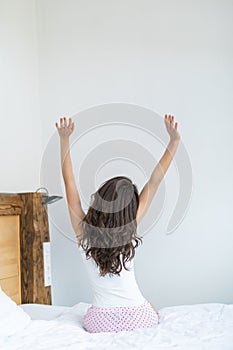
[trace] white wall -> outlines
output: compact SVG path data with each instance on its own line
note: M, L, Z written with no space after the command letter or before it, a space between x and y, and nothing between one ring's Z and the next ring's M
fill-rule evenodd
M233 262L232 247L233 243L232 228L232 182L233 168L231 160L232 138L232 123L231 119L232 105L233 51L231 36L233 28L232 17L233 3L227 0L197 1L120 0L116 1L38 0L37 5L37 16L39 69L40 115L42 123L42 154L54 131L54 122L62 115L73 115L91 106L113 102L125 102L148 107L162 114L173 113L179 121L183 139L192 162L194 181L192 201L185 219L174 234L166 236L164 231L174 203L172 188L176 185L174 168L166 175L168 201L164 212L155 229L145 237L143 246L139 249L135 262L137 279L143 294L157 307L204 302L233 302ZM9 108L8 115L13 116L17 127L10 131L15 143L4 158L4 189L16 189L14 172L17 168L17 188L27 189L36 183L35 179L38 174L37 140L34 147L27 147L25 155L21 156L23 163L14 157L15 144L22 148L38 136L36 118L30 119L37 101L28 107L27 101L32 102L36 95L34 83L25 79L25 88L32 84L32 90L25 90L25 95L17 100L21 107L9 103L11 94L8 87L7 99ZM53 304L71 305L80 301L91 302L90 287L79 255L73 243L62 235L51 221L50 226L52 244ZM32 25L24 34L25 50L21 56L21 30L25 30L22 22L16 36L14 25L8 20L5 25L9 25L19 46L13 46L13 63L10 72L14 69L11 79L14 96L21 96L15 76L31 78L36 81L34 26L32 13L22 12L17 8L17 15L23 16L25 25ZM63 215L67 232L71 230L64 200L50 207L51 212L56 210ZM21 116L26 114L29 133L23 141L19 135L26 134L15 113L20 110ZM7 146L13 145L4 132ZM24 1L28 10L32 8L29 2ZM30 163L30 174L24 168ZM72 158L79 158L76 150ZM8 128L12 124L7 121Z
M38 5L41 110L44 148L54 131L53 123L60 115L72 115L94 105L115 102L126 102L148 107L162 114L171 112L178 118L183 139L191 159L194 178L194 188L191 205L185 219L174 234L166 236L164 231L174 203L171 193L175 175L173 171L167 174L168 198L167 209L157 224L156 231L147 235L136 259L136 273L140 287L146 297L158 307L188 303L209 302L233 302L233 262L232 247L233 243L232 228L232 182L233 168L231 160L232 138L232 108L233 46L231 38L233 27L232 17L233 3L228 1L154 1L121 0L117 1L85 1L39 0ZM91 295L81 260L73 244L51 227L53 246L54 303L70 305L81 300L90 301ZM77 148L74 159L80 156Z
M0 183L0 192L22 192L35 191L39 186L39 175L41 151L42 144L41 139L41 123L39 115L38 92L38 80L36 22L35 4L35 0L2 0L0 3L0 35L1 39L0 54L0 90L1 94L0 113L1 126L0 129L0 138L1 142L0 153L1 160Z

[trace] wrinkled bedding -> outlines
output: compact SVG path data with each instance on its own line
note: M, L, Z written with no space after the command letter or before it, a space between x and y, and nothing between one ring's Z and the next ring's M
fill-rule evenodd
M130 332L108 333L102 333L90 334L83 329L82 324L82 317L90 305L86 303L80 303L72 307L66 308L60 313L56 313L55 318L48 320L31 320L29 324L21 331L11 336L0 339L0 349L7 350L31 350L44 349L48 350L77 349L114 349L148 349L165 350L169 349L184 350L233 350L233 304L210 303L204 304L186 305L167 307L158 310L160 314L160 324L154 329L139 329Z

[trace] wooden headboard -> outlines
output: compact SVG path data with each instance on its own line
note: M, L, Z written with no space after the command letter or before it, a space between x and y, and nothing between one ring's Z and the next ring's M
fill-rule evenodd
M33 192L27 193L0 193L0 285L3 291L14 300L17 304L26 303L30 303L51 304L51 286L44 286L43 246L43 242L49 242L49 228L48 221L47 206L42 203L42 193Z
M21 289L20 266L20 233L19 229L20 225L19 215L9 215L5 216L0 216L0 281L1 287L18 305L21 301Z

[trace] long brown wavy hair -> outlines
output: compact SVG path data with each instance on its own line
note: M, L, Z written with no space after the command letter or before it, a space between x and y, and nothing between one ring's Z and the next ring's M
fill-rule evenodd
M107 273L110 276L116 275L120 276L123 267L128 270L125 263L133 259L135 255L135 250L142 241L141 237L137 236L137 228L136 215L139 204L139 196L137 186L132 183L131 179L125 176L116 176L104 182L96 192L91 195L91 204L86 215L80 224L82 233L81 245L85 252L87 259L93 258L99 269L100 276L105 276Z

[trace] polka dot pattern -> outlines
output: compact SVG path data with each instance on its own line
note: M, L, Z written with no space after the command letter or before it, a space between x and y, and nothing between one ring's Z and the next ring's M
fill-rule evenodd
M83 317L83 325L84 329L90 333L110 332L129 331L140 328L153 328L157 326L160 322L160 318L159 314L154 310L149 302L146 299L143 305L130 307L115 307L105 308L97 307L93 305L89 307L86 313Z

